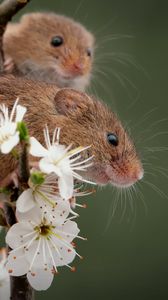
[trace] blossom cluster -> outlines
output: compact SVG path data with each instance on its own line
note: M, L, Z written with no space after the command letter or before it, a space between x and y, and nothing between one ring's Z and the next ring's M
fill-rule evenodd
M38 159L37 167L30 170L30 176L27 185L29 186L23 190L16 202L16 214L17 222L8 231L6 237L6 242L11 249L8 256L6 264L6 270L10 276L21 276L27 273L27 278L31 286L37 290L46 290L51 284L55 273L57 273L60 266L66 266L74 272L74 267L70 266L76 255L82 258L77 252L74 246L74 238L85 239L79 235L79 228L74 220L78 215L73 210L70 200L79 195L83 195L86 193L78 191L75 187L75 182L84 181L91 183L81 176L81 172L87 170L92 164L92 156L82 160L82 152L90 147L79 147L72 150L72 145L66 146L60 144L60 128L55 129L51 140L47 126L44 130L45 147L34 137L30 137L26 136L29 146L29 153ZM26 108L18 104L18 99L14 104L10 117L6 105L0 106L0 151L5 154L11 152L16 145L24 138L23 133L24 124L22 120L26 112Z

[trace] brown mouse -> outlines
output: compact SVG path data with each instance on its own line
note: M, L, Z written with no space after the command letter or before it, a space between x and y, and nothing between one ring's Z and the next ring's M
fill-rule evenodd
M11 76L0 77L0 104L4 103L11 109L16 98L19 97L19 103L27 107L27 112L24 119L28 127L31 136L35 137L44 145L43 129L47 123L51 136L56 127L61 127L60 143L67 145L73 144L73 146L86 146L91 145L91 148L84 152L85 158L89 155L94 155L93 162L93 166L89 167L87 172L81 174L94 181L98 184L102 185L110 183L116 186L125 187L132 185L143 177L143 168L140 160L137 154L134 144L128 135L117 116L103 103L94 99L86 94L69 88L61 89L56 88L55 85L40 82L36 82L21 78L16 78ZM4 178L7 174L15 168L15 161L12 156L0 154L0 167L1 165L0 179Z
M15 67L15 74L34 80L43 81L49 83L54 83L59 87L71 87L83 91L90 82L94 51L94 37L85 27L70 18L52 13L30 13L23 16L19 23L9 23L5 32L3 41L5 57L8 67L8 62L12 62Z

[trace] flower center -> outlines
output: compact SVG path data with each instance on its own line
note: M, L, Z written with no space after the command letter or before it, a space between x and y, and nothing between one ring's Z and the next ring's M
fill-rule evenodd
M51 230L49 225L44 225L40 227L40 234L43 236L48 236L50 234Z
M52 226L50 225L46 225L42 224L40 225L35 227L35 230L38 232L39 236L47 237L51 235Z

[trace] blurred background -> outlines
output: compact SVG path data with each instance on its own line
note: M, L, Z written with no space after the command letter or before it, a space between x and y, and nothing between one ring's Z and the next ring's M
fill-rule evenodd
M118 0L105 0L101 1L91 0L52 0L42 1L32 0L30 4L22 11L20 15L27 11L52 11L69 16L85 25L96 37L97 48L92 83L89 92L96 95L111 106L118 114L122 120L130 129L131 133L134 138L145 167L145 178L135 189L132 195L123 195L117 200L116 191L109 187L98 189L97 194L78 201L87 203L87 209L79 209L80 216L78 220L82 235L88 237L88 242L77 241L78 252L85 258L81 262L77 257L74 264L77 270L74 274L67 268L60 268L60 274L56 276L51 288L45 292L36 293L36 300L53 299L64 299L83 300L88 299L141 300L168 299L168 160L167 156L168 138L168 121L167 117L168 101L168 89L167 76L168 62L167 58L168 52L168 19L167 14L168 8L167 1L151 0L146 1Z

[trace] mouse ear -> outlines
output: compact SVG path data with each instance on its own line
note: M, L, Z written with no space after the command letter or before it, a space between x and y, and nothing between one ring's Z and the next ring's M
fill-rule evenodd
M56 107L57 113L65 115L72 114L72 112L78 113L77 112L81 113L81 111L85 111L87 109L90 98L84 93L74 90L75 89L63 88L65 89L60 89L57 93L54 99Z

